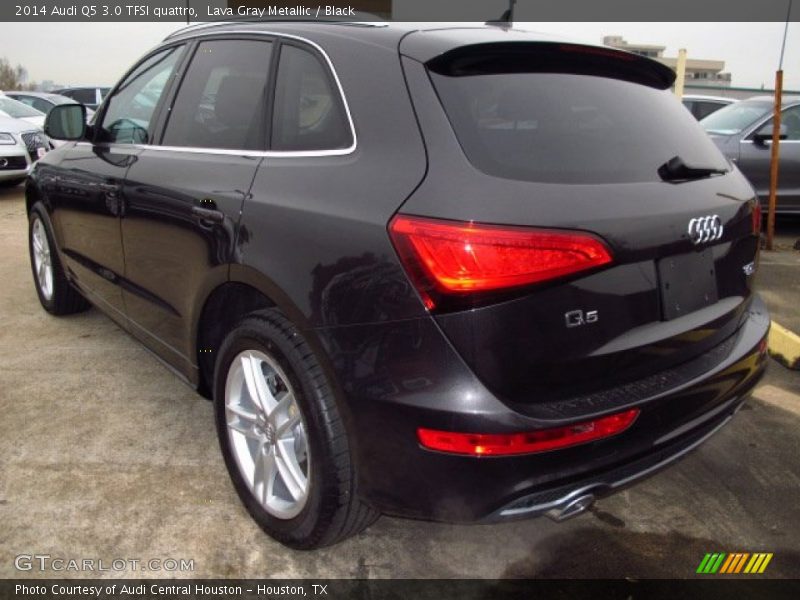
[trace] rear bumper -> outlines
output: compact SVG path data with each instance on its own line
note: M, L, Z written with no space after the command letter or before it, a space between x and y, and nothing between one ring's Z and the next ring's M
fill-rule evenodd
M379 509L390 514L454 522L513 519L557 511L583 495L604 495L658 470L686 454L727 423L761 377L767 363L763 343L769 330L769 317L763 302L755 295L739 329L725 344L725 354L703 373L682 380L681 385L663 390L629 404L615 402L614 409L562 419L544 419L521 413L492 395L466 366L431 319L321 330L317 332L329 353L348 405L347 415L357 461L360 492ZM418 427L454 431L491 433L527 431L581 421L634 406L642 410L636 422L626 431L614 437L556 451L512 457L467 457L433 452L420 447L415 433Z
M544 515L560 520L577 499L589 497L593 499L607 495L647 477L674 463L704 442L729 422L745 400L745 395L732 398L710 413L707 418L674 443L668 443L638 459L598 473L579 481L575 481L563 486L533 493L514 500L483 519L490 522Z

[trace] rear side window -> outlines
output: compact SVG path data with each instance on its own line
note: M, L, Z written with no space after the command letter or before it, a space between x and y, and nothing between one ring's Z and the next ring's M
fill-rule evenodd
M701 120L709 115L725 106L724 104L715 102L699 101L695 103L693 112L697 120Z
M292 45L284 44L281 51L276 81L271 146L272 150L287 151L317 151L349 148L353 140L341 97L328 69L315 54Z
M431 78L464 152L475 167L493 176L526 181L581 184L659 181L658 167L678 155L688 165L728 169L725 160L691 115L669 91L615 78L582 74L541 72L465 75L432 73Z
M263 150L265 145L266 103L266 91L272 48L271 42L242 40L218 40L204 42L200 44L184 77L172 108L162 143L168 146L190 146L208 148L251 150Z

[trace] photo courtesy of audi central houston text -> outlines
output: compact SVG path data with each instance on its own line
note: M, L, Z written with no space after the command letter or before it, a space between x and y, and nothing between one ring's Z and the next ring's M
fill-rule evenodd
M340 542L368 528L381 514L452 523L496 523L546 516L560 522L681 459L730 422L765 372L770 315L753 286L760 259L761 205L753 186L672 92L676 71L644 55L494 24L277 22L210 23L178 29L134 64L109 91L98 86L91 116L83 104L64 102L50 107L43 130L55 147L23 170L32 281L44 311L61 316L97 307L211 402L221 454L241 503L266 534L290 548L310 550ZM710 117L724 120L728 106Z

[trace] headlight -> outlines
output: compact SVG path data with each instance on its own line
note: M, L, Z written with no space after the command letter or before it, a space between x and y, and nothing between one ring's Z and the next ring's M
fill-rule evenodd
M9 133L0 133L0 145L15 145L18 143L13 136Z

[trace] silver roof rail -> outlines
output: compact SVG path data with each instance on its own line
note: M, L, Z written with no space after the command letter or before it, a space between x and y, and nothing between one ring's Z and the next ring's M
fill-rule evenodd
M310 20L300 20L284 18L269 19L267 18L261 18L230 20L222 20L196 23L189 25L171 33L165 37L163 41L168 40L186 33L202 29L218 26L238 24L277 23L317 23L372 27L388 27L389 23L377 16L370 13L356 11L355 15L363 20L353 21L338 20L335 18L321 18Z
M212 22L207 22L195 23L182 28L175 31L166 36L163 41L170 39L188 32L209 27L227 25L236 23L238 21L214 21Z

